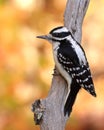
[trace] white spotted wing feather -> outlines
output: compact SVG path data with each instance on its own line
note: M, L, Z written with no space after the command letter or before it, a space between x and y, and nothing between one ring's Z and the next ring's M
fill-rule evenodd
M73 79L81 86L91 94L91 95L96 96L96 95L93 82L91 74L88 63L87 65L84 65L80 66L82 65L77 66L69 59L64 57L64 55L62 56L63 55L59 53L58 55L58 59L60 63L66 71L67 71L70 76L71 74L72 79Z

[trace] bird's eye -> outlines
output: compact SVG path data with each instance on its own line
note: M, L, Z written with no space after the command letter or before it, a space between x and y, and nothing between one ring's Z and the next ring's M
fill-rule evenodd
M54 33L51 35L58 38L62 38L66 37L70 35L70 32L63 32L59 33Z
M56 37L60 37L60 33L53 33L53 36Z

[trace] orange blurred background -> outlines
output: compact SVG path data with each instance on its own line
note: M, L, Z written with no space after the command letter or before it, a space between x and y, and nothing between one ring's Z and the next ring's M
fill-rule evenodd
M39 126L35 126L33 119L33 114L31 111L31 105L36 99L46 97L50 88L52 76L54 65L52 54L51 45L47 42L40 40L36 39L36 35L44 34L49 32L53 28L57 26L63 25L63 16L66 4L66 0L4 0L0 0L0 130L39 130ZM83 29L82 44L86 52L90 65L92 72L96 90L97 94L97 98L94 98L91 96L83 89L79 93L72 112L70 119L67 124L66 130L104 130L104 82L104 57L104 19L104 1L99 0L91 0L85 19L83 25Z

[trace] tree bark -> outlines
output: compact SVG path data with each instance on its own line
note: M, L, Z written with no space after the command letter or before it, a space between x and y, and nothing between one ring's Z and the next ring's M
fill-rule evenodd
M64 114L63 110L64 108L64 100L67 93L67 85L65 81L58 72L56 69L55 75L53 75L52 83L50 91L47 98L45 99L37 100L40 102L35 101L35 102L32 107L32 111L34 112L35 117L34 117L37 124L40 124L40 129L43 130L63 130L65 129L65 125L68 118L69 117L65 117ZM64 16L64 26L66 26L72 33L75 38L79 43L81 42L82 28L82 23L90 0L68 0L66 6L66 8Z
M74 37L79 43L81 42L82 30L82 26L83 20L87 10L90 0L68 0L66 5L66 9L64 15L64 24L72 33Z

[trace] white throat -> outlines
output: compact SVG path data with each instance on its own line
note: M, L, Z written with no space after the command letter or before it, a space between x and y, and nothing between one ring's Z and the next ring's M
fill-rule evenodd
M57 51L57 49L59 49L60 42L52 42L52 45L53 51Z

